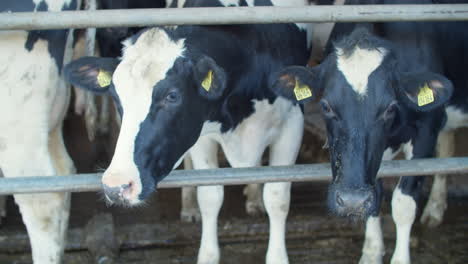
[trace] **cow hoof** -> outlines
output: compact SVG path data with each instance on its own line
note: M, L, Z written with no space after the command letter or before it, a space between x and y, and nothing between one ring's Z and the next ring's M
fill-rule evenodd
M264 215L266 212L265 208L263 204L262 200L256 201L247 201L246 204L246 210L247 214L254 217Z
M365 254L363 255L362 255L359 261L359 264L382 264L382 255L370 254Z
M431 202L433 203L428 203L425 208L421 217L421 223L429 227L429 228L433 228L438 226L442 223L445 210L447 206L446 202Z
M180 214L180 218L182 222L192 223L193 222L200 222L201 220L201 215L199 210L197 209L199 208L185 208L181 210Z

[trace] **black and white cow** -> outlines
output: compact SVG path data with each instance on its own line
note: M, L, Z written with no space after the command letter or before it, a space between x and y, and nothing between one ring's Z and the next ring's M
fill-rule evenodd
M229 7L262 5L269 4L269 1L254 1L224 0L220 1L216 0L204 0L200 1L194 0L167 0L167 7L174 8L201 7ZM180 214L181 220L186 222L199 221L201 217L197 204L196 197L196 187L184 187L182 190L182 205ZM245 187L243 192L246 197L245 207L247 214L254 216L265 213L262 196L262 184L250 184ZM308 1L300 0L287 1L273 1L273 5L278 6L300 6L305 5ZM191 168L199 169L191 165L190 158L192 156L189 151L185 157L184 164L184 169ZM313 34L308 34L307 43L311 43L310 38ZM310 24L308 26L309 33L311 32ZM216 148L211 150L216 152ZM215 153L210 155L213 156L217 154ZM316 36L315 31L313 36Z
M62 123L69 101L69 90L60 76L66 47L71 47L71 39L68 38L69 30L43 30L39 31L0 31L0 45L2 52L0 59L0 108L2 113L0 117L0 167L6 177L67 175L74 172L74 166L64 146L62 135ZM19 207L30 238L34 263L60 263L63 253L68 222L70 195L66 193L52 193L48 194L31 194L13 195ZM77 0L44 0L40 1L26 0L8 0L0 2L0 12L33 12L71 10L77 9Z
M66 67L65 76L74 85L98 92L109 92L118 104L122 119L122 125L114 156L102 179L105 195L110 202L131 206L140 204L156 189L157 185L181 160L186 152L190 150L195 168L217 168L216 148L220 143L232 167L258 166L265 148L270 147L270 165L285 165L294 163L301 142L303 126L303 115L299 106L273 94L267 87L271 73L287 65L300 64L305 65L309 54L306 40L307 34L301 25L283 24L276 25L196 26L158 27L145 30L125 41L121 59L88 57L75 61ZM270 183L265 185L263 192L265 207L270 219L270 238L266 260L267 263L288 263L285 242L285 226L290 196L290 183ZM198 200L202 217L203 234L197 263L218 263L220 256L217 238L217 218L223 199L223 186L204 186L198 188ZM288 3L307 5L306 1L292 1ZM258 1L271 6L271 1ZM287 1L277 1L284 5Z
M312 68L290 67L280 71L272 81L272 87L277 93L297 102L294 92L295 82L305 84L317 95L322 95L321 106L327 126L333 177L328 196L328 207L338 215L361 218L367 218L365 242L360 263L381 263L384 250L379 216L382 188L381 181L375 178L382 159L392 159L400 149L407 159L430 157L434 155L438 138L441 146L446 137L443 129L451 129L467 124L466 106L466 74L462 74L468 63L467 57L468 40L465 23L425 23L402 22L373 25L364 24L357 27L345 25L352 33L335 42L330 53L321 65ZM397 241L392 263L410 263L409 243L411 228L416 215L416 203L424 177L402 177L393 194L392 203L392 213L397 229ZM437 219L437 215L443 214L445 199L440 194L445 192L445 181L437 176L429 202L442 205L427 210L427 217ZM454 80L456 95L447 109L447 120L445 106L453 92L452 82L442 75ZM439 147L439 153L450 152ZM391 3L407 3L407 1L391 1Z

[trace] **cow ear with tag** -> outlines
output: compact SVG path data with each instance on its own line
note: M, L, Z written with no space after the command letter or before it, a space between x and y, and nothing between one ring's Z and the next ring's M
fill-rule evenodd
M317 90L321 87L319 76L320 66L311 68L300 66L290 66L272 75L270 82L270 89L276 94L286 98L294 102L302 104L312 99L317 98L317 94L321 91Z
M200 95L208 99L213 100L219 99L222 95L226 87L226 74L224 70L216 64L216 62L210 57L205 56L200 58L196 64L194 72L195 80L197 83L198 90Z
M407 106L411 109L420 112L430 111L447 103L451 97L453 92L453 85L448 79L441 75L430 72L425 72L421 73L404 73L399 82L399 99Z
M106 93L110 87L113 73L119 62L119 60L112 58L88 57L83 57L73 61L64 67L64 77L66 81L77 87L96 93Z

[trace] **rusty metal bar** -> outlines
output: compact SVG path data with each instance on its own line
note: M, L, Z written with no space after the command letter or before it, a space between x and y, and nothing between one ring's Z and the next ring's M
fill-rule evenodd
M159 184L159 188L173 188L187 186L212 185L235 185L255 183L289 181L293 182L306 181L327 181L331 179L331 169L328 163L322 164L303 165L268 167L244 168L230 168L203 170L178 170L174 171L169 175ZM0 180L0 195L20 193L61 192L61 191L78 192L86 192L99 190L101 186L100 181L101 174L81 174L81 175L38 177L6 178ZM428 159L410 160L384 161L381 166L379 173L379 177L416 176L423 175L468 173L468 157L458 158Z
M173 25L196 24L200 25L221 24L267 23L316 22L369 22L374 21L378 22L385 21L453 21L468 20L468 4L444 4L432 5L365 5L286 7L236 7L180 8L148 9L114 10L78 11L48 12L8 12L0 13L0 29L7 30L26 30L101 27L127 27L165 25Z

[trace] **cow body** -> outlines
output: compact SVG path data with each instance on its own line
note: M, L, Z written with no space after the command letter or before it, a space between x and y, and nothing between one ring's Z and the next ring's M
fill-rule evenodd
M324 94L321 102L323 115L327 125L333 176L328 196L328 206L339 215L356 218L366 218L366 238L360 263L381 263L384 251L379 216L382 186L376 175L382 159L391 159L401 150L407 159L430 157L434 155L439 137L439 154L446 155L452 150L440 141L454 141L443 130L466 124L462 106L454 107L452 101L446 111L445 105L451 96L454 84L455 94L460 93L460 97L454 100L466 101L466 76L460 73L466 60L464 56L468 38L461 28L466 28L466 23L427 23L401 22L392 23L349 25L337 25L334 30L341 33L341 40L336 40L323 64L309 69L292 67L278 73L273 89L297 102L291 94L291 85L287 80L295 78L311 87L318 94ZM410 233L416 214L418 196L424 177L402 177L392 197L392 213L397 229L397 241L392 263L410 263L409 245ZM441 217L445 204L445 180L437 175L427 209L429 220L434 215ZM458 109L458 115L452 115L453 109ZM388 1L371 2L375 4L382 4ZM431 202L437 205L431 209Z
M5 177L67 175L74 172L74 168L64 146L62 135L62 123L69 101L69 90L61 79L60 74L68 41L68 30L53 30L49 31L0 31L0 44L4 54L0 56L1 66L0 91L1 109L4 114L0 118L0 165ZM13 195L19 207L30 238L34 263L61 263L68 220L70 195L63 193L51 194ZM56 1L50 0L37 2L24 0L1 2L0 12L49 11L74 10L77 6L76 1Z
M189 150L195 168L218 168L216 153L218 144L222 146L228 160L233 167L258 166L265 148L270 147L270 165L286 165L295 162L302 135L303 117L300 107L274 95L268 88L270 74L286 65L299 64L305 65L308 56L307 33L295 24L277 25L199 26L159 27L146 30L125 41L121 60L113 59L85 58L71 63L66 70L67 79L73 84L96 91L109 91L119 105L119 110L122 115L122 125L114 156L102 179L107 199L113 202L131 205L140 203L154 191L158 182L172 170ZM270 240L267 255L267 263L288 263L284 239L285 222L289 206L289 195L290 183L271 183L265 185L263 194L266 210L270 218ZM202 219L203 231L198 263L218 263L220 254L217 239L217 218L223 199L223 186L206 186L198 188L198 198Z

